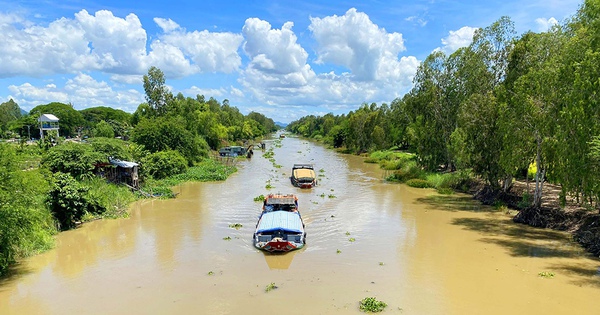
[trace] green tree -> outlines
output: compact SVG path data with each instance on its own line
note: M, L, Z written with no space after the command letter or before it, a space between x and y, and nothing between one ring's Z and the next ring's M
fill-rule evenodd
M132 130L132 141L142 146L151 153L170 150L177 150L184 156L190 165L208 156L209 147L205 140L201 137L195 135L191 132L185 129L185 125L181 119L170 119L158 118L154 119L144 119Z
M0 104L0 132L3 136L5 132L9 130L9 124L14 121L18 120L21 116L21 110L17 103L12 99L8 101Z
M141 169L144 175L149 175L156 179L162 179L167 177L185 172L187 168L187 163L185 158L177 151L170 150L168 151L162 151L153 153L144 158L141 163Z
M106 121L102 120L95 127L93 133L94 137L114 138L115 134L114 128L108 123Z
M76 178L80 179L90 177L95 167L94 165L99 162L106 162L106 158L101 154L94 151L91 145L71 142L65 142L65 143L51 148L42 159L42 165L47 168L52 172L58 172L67 173Z
M148 73L143 76L143 84L147 102L153 113L159 116L165 115L168 110L169 103L173 100L173 96L165 84L165 80L163 72L159 69L153 66L149 68Z
M35 117L36 127L38 126L37 119L43 114L52 114L59 118L60 135L66 137L72 137L77 135L77 130L85 124L83 116L80 112L74 109L72 105L55 102L44 105L40 105L33 108L29 113L29 115ZM38 133L39 129L37 129Z

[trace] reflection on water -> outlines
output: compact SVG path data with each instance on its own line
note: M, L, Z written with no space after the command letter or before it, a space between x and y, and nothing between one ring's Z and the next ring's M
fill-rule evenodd
M600 293L600 261L587 256L565 233L514 224L506 214L492 211L466 195L440 196L435 191L382 182L383 171L359 157L339 154L307 141L287 136L279 145L267 140L267 148L273 148L274 160L268 160L258 149L251 160L239 159L238 171L224 182L182 184L174 189L180 194L174 200L148 200L133 204L129 218L93 222L58 236L56 249L23 261L11 276L0 281L0 314L154 314L177 313L245 314L285 313L290 314L360 314L357 302L368 296L374 296L390 305L386 311L410 314L597 314L596 300ZM303 249L283 254L262 253L253 246L252 237L262 204L253 201L254 197L276 192L296 194L306 227L307 243ZM289 174L293 163L313 163L319 175L319 185L313 189L301 190L290 185ZM278 289L265 294L265 286L274 282ZM552 280L539 277L540 272L553 272ZM230 228L237 223L240 229Z
M292 251L285 253L271 253L265 252L263 253L264 257L269 269L289 269L294 257L298 251Z

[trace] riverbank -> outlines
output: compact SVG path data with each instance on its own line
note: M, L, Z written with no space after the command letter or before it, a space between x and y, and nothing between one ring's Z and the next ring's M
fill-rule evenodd
M534 183L529 182L530 188L525 181L515 181L508 193L498 192L491 192L488 187L480 184L474 185L470 191L475 199L485 204L490 205L501 203L507 207L519 211L513 218L514 222L528 225L539 228L545 228L569 232L573 235L573 239L579 243L584 249L595 256L600 258L600 215L596 209L589 209L580 205L572 198L567 198L564 207L560 202L560 186L548 183L544 184L541 208L523 207L523 197L533 193Z

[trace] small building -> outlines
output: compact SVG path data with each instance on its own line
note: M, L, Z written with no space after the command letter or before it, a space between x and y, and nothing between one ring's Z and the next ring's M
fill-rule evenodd
M59 129L59 118L52 114L43 114L38 118L40 133L40 139L42 139L43 141L44 135L44 131L47 131L56 130L58 135Z
M139 175L138 177L139 164L134 162L126 161L122 161L118 159L109 158L109 163L99 163L95 165L96 169L95 173L100 176L105 178L109 181L113 183L120 184L125 184L133 188L138 189L139 187Z

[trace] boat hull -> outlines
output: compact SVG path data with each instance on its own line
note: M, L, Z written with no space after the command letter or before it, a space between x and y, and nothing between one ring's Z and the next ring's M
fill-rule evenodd
M255 242L255 246L256 248L270 252L287 252L298 249L302 248L304 245L304 243L300 243L283 240L274 240L267 242Z

